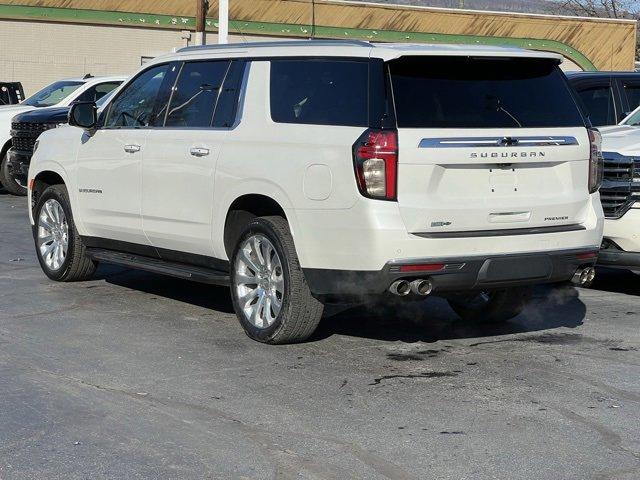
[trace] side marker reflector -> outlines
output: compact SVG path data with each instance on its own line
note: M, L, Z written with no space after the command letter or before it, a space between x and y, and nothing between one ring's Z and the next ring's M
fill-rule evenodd
M431 271L429 272L437 271L441 270L445 268L445 264L441 263L436 264L425 264L405 265L401 265L399 269L400 272L424 272Z
M597 252L584 252L586 253L581 253L576 256L577 259L582 260L589 260L597 258Z

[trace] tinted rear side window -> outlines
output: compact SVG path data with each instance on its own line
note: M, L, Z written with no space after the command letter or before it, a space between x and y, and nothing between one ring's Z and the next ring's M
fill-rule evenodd
M368 126L368 61L360 61L317 59L301 59L299 60L276 60L271 62L270 98L272 119L276 122L289 123L351 126Z
M406 128L515 128L584 126L584 122L563 75L554 62L542 59L511 59L452 57L405 57L389 63L398 126Z

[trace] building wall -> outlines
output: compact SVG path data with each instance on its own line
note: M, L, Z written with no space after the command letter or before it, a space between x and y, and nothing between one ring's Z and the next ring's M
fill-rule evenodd
M119 74L129 74L140 66L142 57L156 56L186 44L179 31L118 27L0 20L0 81L21 81L26 95L30 95L47 84L65 77L80 76L89 73L96 75Z
M0 20L0 81L21 81L27 96L54 81L64 78L82 76L87 73L94 75L129 75L137 69L145 58L153 57L190 44L194 34L174 30L59 23ZM231 34L230 42L240 42L277 38L246 35L241 36ZM562 66L564 70L580 70L579 66L567 59ZM216 43L218 36L214 33L207 33L207 43Z
M151 58L191 44L194 35L187 31L133 27L124 27L32 21L13 21L0 19L0 81L22 81L26 96L30 95L50 83L63 78L83 76L87 73L94 75L129 75L137 69L145 58ZM230 35L229 42L242 42L270 38L265 37ZM217 34L207 33L207 43L217 43Z
M306 37L356 38L389 41L505 45L559 52L586 69L617 70L631 70L634 66L637 21L628 20L601 19L461 10L333 0L231 0L230 5L231 31L250 34ZM0 0L0 17L94 23L177 29L182 28L193 29L195 5L194 0ZM213 0L210 4L208 29L216 31L217 2Z
M454 43L490 43L494 45L504 42L518 41L517 45L526 48L555 51L576 60L583 58L598 70L632 70L635 54L635 45L637 22L630 20L618 20L492 12L485 12L417 7L403 7L365 4L362 8L354 3L319 0L315 14L316 22L320 25L330 25L336 28L361 28L402 32L424 32L423 38L432 35L439 41L450 41ZM247 5L254 0L241 0Z

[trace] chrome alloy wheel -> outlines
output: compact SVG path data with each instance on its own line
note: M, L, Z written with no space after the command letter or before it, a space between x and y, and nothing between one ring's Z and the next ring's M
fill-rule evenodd
M237 255L234 267L235 271L235 288L239 305L246 319L254 326L260 328L267 328L273 324L282 308L284 295L284 275L281 261L277 252L271 241L261 234L255 234L246 239L243 243Z
M41 208L38 223L37 241L41 257L48 268L53 271L60 269L66 258L68 251L69 228L65 214L62 206L56 199L48 199Z

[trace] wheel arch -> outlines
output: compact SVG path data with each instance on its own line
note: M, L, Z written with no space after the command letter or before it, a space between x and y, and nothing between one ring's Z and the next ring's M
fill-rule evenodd
M34 203L37 201L38 197L44 190L50 186L55 185L66 185L64 178L58 172L51 170L44 170L37 173L33 178L33 184L31 189L32 193L32 202Z
M0 151L0 159L3 159L6 154L11 147L12 146L12 142L11 139L10 139L5 142Z
M267 195L256 193L248 193L239 196L233 200L227 209L224 224L223 242L225 254L230 259L232 254L233 248L239 237L243 226L252 218L263 216L280 216L289 222L288 216L284 209L278 201Z
M4 168L5 157L12 145L11 139L10 139L6 141L5 142L0 150L0 168ZM2 184L5 182L1 179L5 176L0 176L0 187L1 189L4 185ZM0 145L2 143L1 139L0 141Z
M32 224L34 223L33 214L33 209L39 197L47 187L54 185L64 185L68 187L68 182L64 171L60 168L58 164L48 162L48 165L44 165L35 173L30 172L29 179L29 183L31 187L28 192L30 204L29 212ZM71 191L69 194L70 201L73 205L73 196Z

